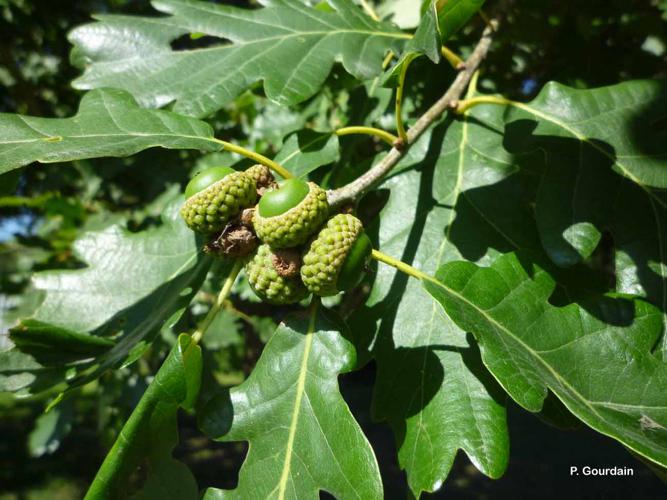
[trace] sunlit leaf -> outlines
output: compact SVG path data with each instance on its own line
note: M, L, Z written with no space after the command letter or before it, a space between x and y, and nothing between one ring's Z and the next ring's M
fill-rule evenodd
M331 0L329 9L310 8L297 0L273 0L264 8L252 10L192 0L161 0L152 2L155 9L169 15L160 17L98 16L99 22L80 27L69 33L78 57L86 62L84 74L74 82L76 88L86 89L106 87L122 88L133 94L143 106L158 107L174 102L174 110L188 115L203 116L210 114L234 98L256 81L263 80L266 96L283 105L296 104L315 94L327 77L335 61L340 61L346 70L358 79L369 79L379 74L385 53L391 49L397 50L409 36L389 24L374 21L350 0ZM174 51L170 42L192 32L210 36L216 42L209 47Z
M271 337L250 377L228 395L218 397L210 402L202 419L203 429L212 437L226 441L249 441L249 453L241 470L237 489L229 491L209 489L204 498L317 498L320 491L326 491L338 498L383 498L382 485L376 460L369 444L340 394L337 379L339 375L354 368L356 355L345 326L330 313L314 309L309 315L301 314L289 317Z
M437 280L425 282L424 286L442 305L448 315L462 328L473 333L479 342L484 363L515 401L528 410L535 412L541 409L548 390L553 391L572 413L594 429L616 439L640 455L664 466L667 462L667 366L651 353L662 332L662 317L659 310L643 301L608 297L587 303L585 308L574 303L561 308L550 305L548 301L555 284L549 274L514 253L497 258L491 267L481 268L470 262L455 262L442 266L436 274Z
M443 42L447 40L464 26L474 14L478 12L486 0L433 0L436 5L438 13L438 23L439 29Z
M667 326L667 196L663 189L667 184L667 130L661 126L667 101L667 86L656 81L631 81L608 87L585 90L572 89L555 83L548 84L536 99L529 103L508 103L503 129L506 147L518 157L525 157L523 167L532 170L538 169L541 181L536 197L536 217L542 243L552 260L560 266L572 266L590 257L598 246L605 230L611 234L615 251L616 290L643 296L662 309ZM667 353L666 341L663 351Z
M43 118L4 113L0 114L0 174L36 161L42 163L65 162L79 159L109 156L128 156L148 148L159 146L174 149L200 149L213 151L221 148L213 139L213 132L210 126L202 121L165 111L146 110L138 107L134 99L124 91L105 89L92 91L83 97L78 113L73 118Z

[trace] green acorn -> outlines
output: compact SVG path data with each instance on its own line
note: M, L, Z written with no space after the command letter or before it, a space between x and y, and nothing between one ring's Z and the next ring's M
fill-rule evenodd
M329 220L326 225L310 243L303 257L303 264L301 268L301 277L308 290L317 295L324 296L334 295L341 291L348 290L359 284L362 279L372 251L372 244L365 232L360 220L349 214L338 214Z
M269 246L265 244L260 246L254 254L245 265L245 269L251 288L264 301L273 304L290 304L298 302L305 298L309 293L301 281L299 274L300 258L298 252L291 250L273 252Z
M305 243L308 239L322 224L326 220L329 208L325 191L314 183L308 183L299 179L289 179L281 183L278 189L267 191L262 197L254 214L253 223L255 231L258 237L273 248L291 248Z
M243 208L253 205L257 199L256 186L254 180L243 172L238 172L228 167L213 167L203 171L191 179L186 187L185 194L186 201L181 210L181 214L187 224L192 230L202 233L213 233L221 231L229 221L238 215Z

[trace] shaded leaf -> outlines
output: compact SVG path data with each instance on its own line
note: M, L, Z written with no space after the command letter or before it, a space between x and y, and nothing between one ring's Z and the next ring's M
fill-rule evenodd
M590 257L599 244L604 230L611 233L615 249L616 290L643 296L662 309L667 324L667 196L664 191L653 189L667 186L667 131L660 126L667 100L667 85L653 81L632 81L608 87L586 90L573 89L554 83L549 83L532 103L510 103L507 109L505 130L507 147L517 155L530 155L530 164L524 168L534 169L539 166L541 181L536 200L536 216L542 242L551 259L560 266L572 266ZM663 356L667 351L667 339L663 344Z
M148 148L159 146L172 149L191 149L218 150L221 146L213 141L213 132L210 126L204 122L165 111L146 110L138 107L135 100L124 91L104 89L90 92L82 98L78 112L73 118L40 118L6 113L0 114L0 174L36 161L44 163L62 162L80 159L109 156L128 156Z
M346 70L358 79L369 79L379 74L385 52L399 47L410 35L401 32L391 25L374 21L350 0L331 0L333 11L308 7L298 0L273 0L264 8L251 10L191 0L162 0L153 2L154 9L169 15L161 17L98 16L99 22L79 27L70 33L77 57L85 59L87 65L84 74L73 83L80 89L111 87L129 90L143 106L158 107L174 102L174 111L195 116L209 115L233 99L254 82L263 79L266 96L283 105L293 105L314 95L327 77L335 61L341 61ZM174 51L169 42L192 32L214 37L221 43L202 48Z
M664 116L664 107L667 102L667 85L663 82L652 80L639 80L593 89L575 89L553 82L546 84L538 96L529 103L510 103L506 122L520 122L515 126L536 136L571 139L579 143L580 158L578 163L582 165L598 156L609 164L613 170L641 186L667 189L667 129L663 126ZM562 160L551 150L548 160L558 162ZM567 150L565 156L571 156L571 150Z
M243 330L238 317L226 310L221 310L215 317L209 326L203 339L203 343L208 350L213 351L227 348L231 346L242 344L243 340Z
M491 477L500 477L507 466L508 442L503 393L482 364L476 346L459 327L449 320L415 280L409 280L391 268L379 265L367 309L362 309L351 321L360 336L381 322L374 352L378 369L373 405L374 415L391 423L399 448L399 464L406 470L410 487L415 495L440 488L448 474L458 450L463 449L477 468ZM502 136L492 124L502 124L502 108L480 107L472 110L469 119L443 122L413 146L427 154L398 164L397 173L382 183L378 189L390 191L389 199L381 212L377 237L380 250L428 272L433 272L444 263L463 258L487 263L499 253L518 248L539 248L539 240L527 206L532 192L532 178L517 175L518 168L511 155L502 149ZM484 147L493 148L493 154L480 154Z
M103 354L116 344L112 340L55 326L38 320L26 319L10 330L10 337L16 347L23 352L31 355L44 364L58 365Z
M423 14L418 27L413 38L405 45L405 49L396 63L383 75L382 82L383 86L394 87L399 84L400 75L406 65L409 65L415 58L425 55L435 63L440 62L440 39L438 31L436 7L435 6L435 0Z
M436 9L436 2L434 0L422 15L419 25L412 39L406 44L405 53L414 52L422 53L435 63L439 62L440 58L440 38L438 30L438 15Z
M128 480L139 466L147 470L147 476L139 491L134 493L133 498L156 498L181 500L198 499L198 488L196 480L186 466L172 457L172 451L178 442L177 411L179 407L191 408L197 396L201 380L202 365L201 350L187 334L182 334L124 426L93 481L85 499L114 499L128 496Z
M10 348L0 352L0 392L16 392L24 389L30 387L33 392L37 392L61 383L65 379L68 368L66 364L62 363L58 366L51 367L45 366L40 363L32 356L22 352L14 348Z
M289 317L278 329L268 342L254 370L245 382L232 390L230 395L218 397L209 403L202 419L202 427L212 437L226 441L247 440L250 445L248 455L240 473L238 487L231 491L208 489L204 498L319 498L319 491L326 491L338 498L383 498L382 485L376 460L369 444L340 394L337 381L338 375L354 368L356 357L354 347L346 338L346 327L329 313L313 308L309 317L301 314Z
M306 129L294 133L286 138L282 148L274 160L291 172L295 177L304 177L321 166L335 162L340 159L340 154L338 137L334 134L317 132Z
M27 444L29 453L31 457L40 457L55 452L60 446L62 439L68 435L72 427L74 420L74 409L71 401L64 401L57 406L46 413L39 416L35 421L35 426L29 435Z
M487 269L468 262L449 263L438 269L436 280L424 282L424 287L440 302L447 313L461 328L473 332L479 342L484 363L514 400L529 411L541 411L548 390L552 390L571 412L594 429L619 441L637 453L659 464L667 464L667 373L667 365L650 353L662 331L662 316L656 308L640 300L604 298L588 305L587 310L575 304L559 308L547 303L556 283L545 271L512 253L500 257Z
M76 363L76 372L81 376L67 379L70 385L77 385L90 380L109 368L133 361L139 357L166 322L168 326L176 322L204 279L211 261L199 252L201 244L181 220L178 210L182 201L171 202L164 213L162 225L137 233L130 233L121 225L113 225L103 230L84 233L74 244L74 252L79 259L88 265L84 269L47 271L36 273L33 278L34 287L44 293L44 299L22 331L17 331L16 338L28 332L26 341L39 335L39 344L48 348L38 350L31 346L19 354L20 345L9 351L0 352L0 374L14 391L37 381L39 373L62 375L67 365L49 367L48 347L67 341L77 349L87 354L85 362ZM51 384L63 381L55 377Z

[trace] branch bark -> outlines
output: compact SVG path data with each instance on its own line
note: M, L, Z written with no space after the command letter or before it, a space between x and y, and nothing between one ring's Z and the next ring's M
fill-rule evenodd
M446 111L455 107L458 101L468 85L472 76L486 56L499 23L495 18L489 22L473 52L465 63L465 67L459 73L451 85L442 97L421 116L407 134L407 143L398 148L393 147L380 162L354 181L340 188L326 192L330 206L337 207L354 201L369 190L391 171L404 155L411 145Z

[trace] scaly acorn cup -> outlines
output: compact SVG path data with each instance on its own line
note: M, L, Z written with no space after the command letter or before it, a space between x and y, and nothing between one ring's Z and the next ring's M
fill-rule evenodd
M263 301L273 304L292 304L300 301L310 294L301 281L298 271L291 273L291 277L281 276L281 270L276 267L276 257L269 246L265 244L258 247L257 252L245 263L245 269L251 288Z
M301 277L307 289L318 296L329 296L350 289L359 284L364 275L365 268L369 261L372 250L372 244L365 232L361 221L352 215L348 214L338 214L329 220L326 225L310 243L304 254L301 270Z
M289 179L282 182L278 189L267 191L261 198L254 215L253 222L255 231L260 240L274 248L289 248L298 246L306 242L311 235L316 232L327 218L329 209L325 191L314 183L296 179Z
M260 164L256 164L246 170L245 174L251 177L255 182L258 193L261 196L267 189L274 189L278 187L278 185L271 171L267 166Z
M229 221L239 214L243 208L253 205L256 201L257 197L255 181L243 172L238 172L228 167L213 167L203 171L191 179L186 187L185 194L186 201L181 210L181 214L187 225L194 231L207 234L221 231Z

